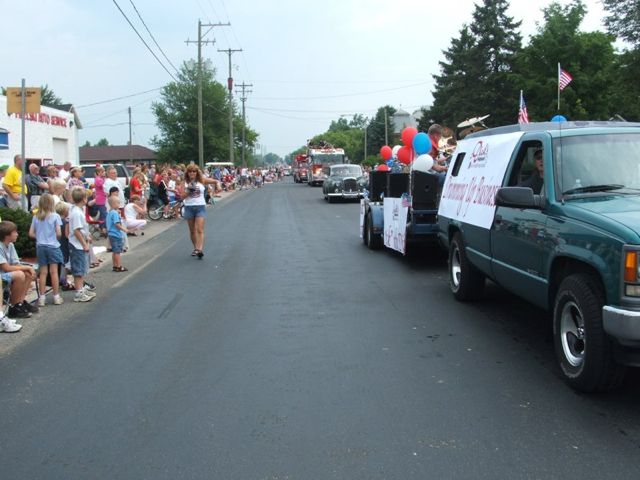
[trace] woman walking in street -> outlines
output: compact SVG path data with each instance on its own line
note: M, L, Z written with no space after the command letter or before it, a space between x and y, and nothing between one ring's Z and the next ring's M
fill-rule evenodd
M189 165L186 169L185 176L184 216L188 224L190 236L194 249L191 255L199 258L203 257L204 236L206 209L205 192L206 184L214 183L215 179L205 178L198 166L194 165Z

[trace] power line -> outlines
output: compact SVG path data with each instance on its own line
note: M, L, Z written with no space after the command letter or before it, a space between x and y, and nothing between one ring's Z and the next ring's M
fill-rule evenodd
M75 108L84 108L102 104L108 103L137 96L156 91L160 90L165 87L156 88L132 94L114 98L110 99L82 105L75 106Z
M400 87L364 92L326 96L306 97L254 97L254 100L316 100L325 99L340 98L356 96L361 96L400 90L429 84L432 82L422 82L413 84Z
M148 50L162 67L169 75L173 80L177 82L177 80L164 64L153 51L146 42L124 12L119 5L116 0L112 0L116 6L127 22L135 32Z
M153 35L143 19L136 6L133 1L134 0L129 0L140 20L158 49L174 70L178 73L178 69L176 68L160 46Z

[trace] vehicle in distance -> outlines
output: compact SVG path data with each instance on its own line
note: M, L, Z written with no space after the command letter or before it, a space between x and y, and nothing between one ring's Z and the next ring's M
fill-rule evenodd
M578 390L590 392L614 388L622 382L627 366L640 366L640 123L610 122L564 122L520 125L491 129L469 135L458 144L443 189L438 212L439 237L449 250L449 282L452 293L458 300L473 300L481 296L486 277L534 304L551 312L554 343L559 367L566 382Z
M346 199L358 199L363 197L367 184L367 180L360 165L354 164L339 164L326 167L326 178L322 184L324 199L330 203L334 200L339 198Z

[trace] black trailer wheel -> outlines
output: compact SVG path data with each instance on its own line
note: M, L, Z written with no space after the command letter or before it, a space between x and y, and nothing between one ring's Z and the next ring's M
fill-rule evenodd
M381 234L377 234L373 232L373 222L371 213L370 211L367 215L365 223L366 227L366 243L370 250L376 250L380 249L383 245L383 240Z
M553 319L554 342L556 353L561 371L566 382L575 389L585 392L604 391L618 387L624 379L626 368L616 363L612 354L611 341L604 331L602 323L602 308L604 304L604 293L598 281L591 275L581 273L568 276L561 283L554 302Z
M477 268L470 263L466 255L466 250L460 233L456 233L451 241L449 251L449 282L451 290L455 298L460 301L470 301L479 299L483 294L485 283L485 277Z

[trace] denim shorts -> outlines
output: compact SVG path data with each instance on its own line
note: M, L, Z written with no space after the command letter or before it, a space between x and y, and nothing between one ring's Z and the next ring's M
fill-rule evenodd
M121 237L109 236L109 238L111 245L112 253L122 253L124 248L124 241Z
M61 249L59 247L55 247L44 245L37 245L36 251L38 263L41 267L46 266L52 264L58 264L63 263L63 257Z
M89 253L84 251L85 250L75 248L73 245L69 245L70 253L70 262L72 275L77 276L83 277L87 275L88 271L89 257Z
M198 217L205 217L206 210L204 205L197 205L193 206L184 206L184 214L183 218L188 220L197 218Z
M12 277L11 272L2 272L1 271L0 276L4 285L10 285L12 281Z

